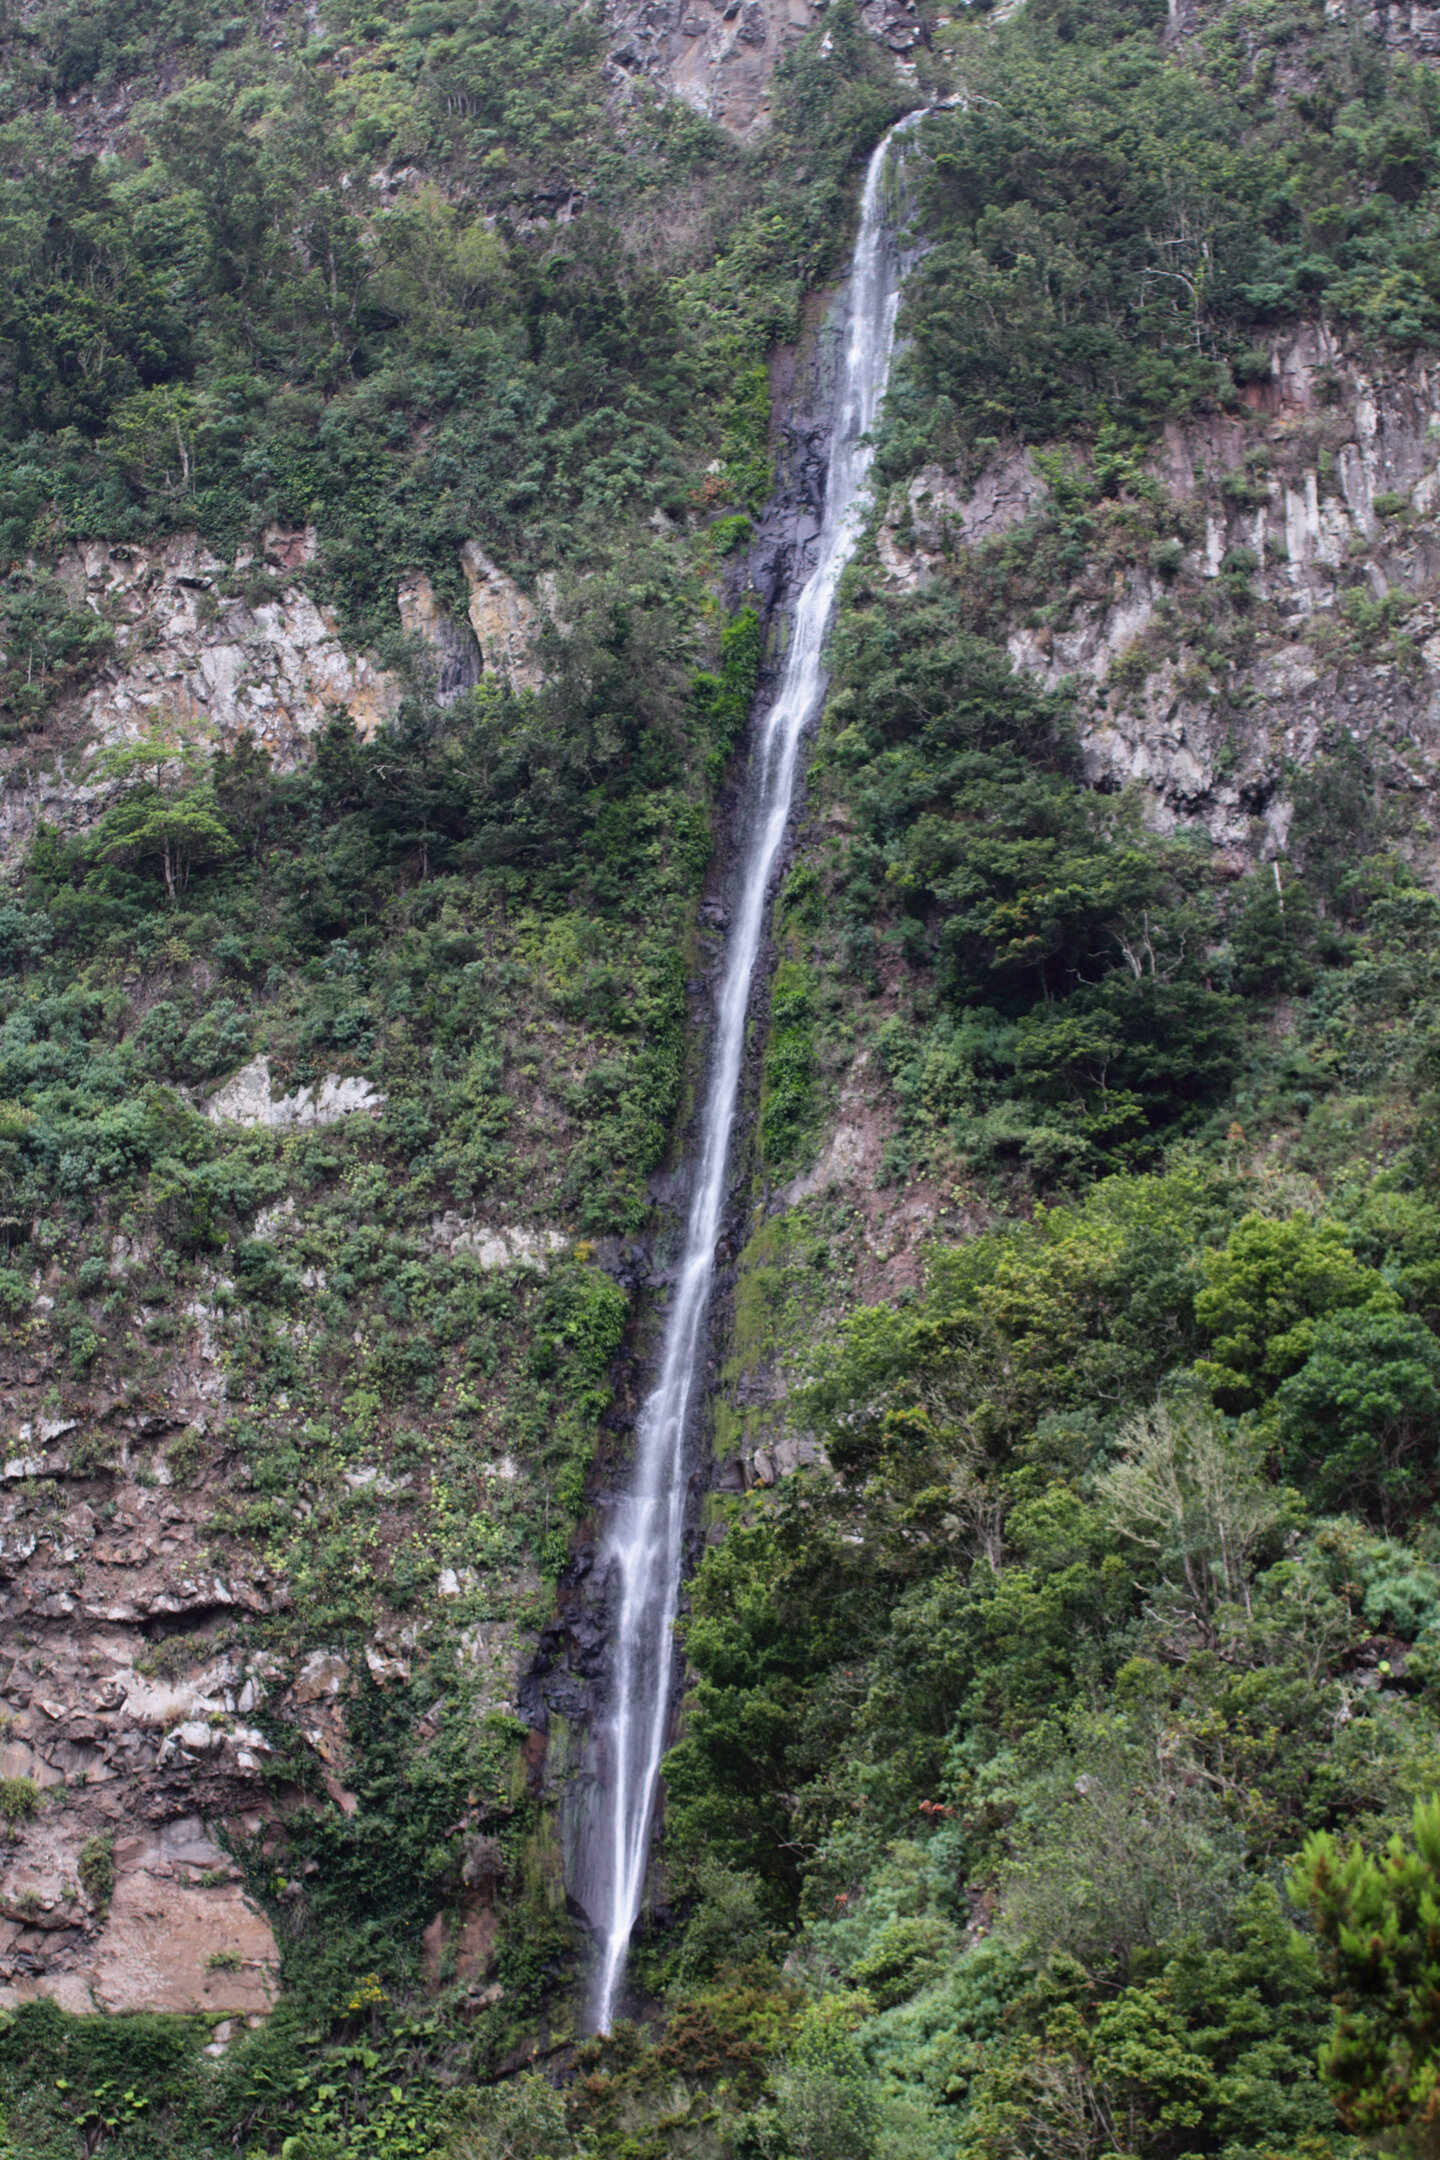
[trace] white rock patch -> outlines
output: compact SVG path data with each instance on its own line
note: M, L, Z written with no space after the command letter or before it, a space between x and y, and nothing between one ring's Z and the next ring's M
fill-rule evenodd
M261 1054L232 1076L205 1104L205 1115L213 1122L235 1123L242 1126L305 1129L329 1124L355 1113L378 1114L387 1099L366 1080L355 1076L324 1075L317 1088L307 1086L273 1100L268 1060Z
M551 1260L566 1251L568 1240L558 1231L509 1226L491 1228L450 1212L433 1220L429 1237L433 1247L453 1253L472 1253L486 1271L511 1265L522 1265L543 1270Z

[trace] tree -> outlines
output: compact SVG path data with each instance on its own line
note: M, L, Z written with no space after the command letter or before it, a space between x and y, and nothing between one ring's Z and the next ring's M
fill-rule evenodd
M1393 1835L1381 1856L1367 1854L1357 1839L1345 1849L1328 1831L1309 1836L1289 1886L1294 1902L1312 1911L1335 1996L1336 2021L1320 2055L1321 2068L1346 2126L1364 2136L1399 2130L1406 2150L1430 2153L1440 2141L1440 1797L1414 1805L1412 1846Z
M139 390L112 408L102 447L141 491L173 496L186 494L195 485L196 435L205 422L205 412L192 391L182 384L164 384Z
M1120 2153L1150 2160L1226 2152L1331 2160L1324 2133L1334 2127L1332 2111L1314 2070L1314 2052L1328 2014L1313 1939L1289 1924L1276 1891L1267 1883L1250 1888L1226 1917L1226 1942L1207 1945L1196 1931L1176 1940L1162 1970L1111 1994L1076 1985L1077 1970L1064 1955L1050 1959L1032 1993L1010 2009L1007 2033L986 2037L959 2121L958 2160L1112 2160Z
M1162 1726L1147 1717L1076 1718L1074 1754L1065 1759L1042 1822L1022 1847L1004 1883L1003 1919L1028 1951L1072 1957L1093 1983L1129 1977L1141 1952L1170 1938L1212 1943L1224 1937L1244 1873L1244 1845L1215 1793L1192 1777L1167 1744Z
M1367 1307L1333 1314L1315 1325L1306 1364L1281 1385L1276 1400L1287 1471L1306 1480L1323 1506L1334 1506L1359 1497L1373 1501L1387 1523L1397 1504L1417 1501L1426 1489L1440 1427L1440 1343L1418 1316Z
M450 2160L561 2160L578 2149L567 2128L565 2096L536 2071L526 2071L506 2083L474 2094L455 2134L445 2147Z
M1281 1517L1282 1497L1264 1480L1256 1440L1231 1430L1210 1409L1195 1403L1164 1404L1132 1422L1125 1435L1126 1457L1096 1481L1100 1507L1116 1530L1154 1559L1166 1586L1193 1622L1206 1646L1213 1648L1215 1608L1223 1602L1250 1604L1250 1582L1256 1550Z
M807 2010L785 2059L774 2066L769 2083L773 2099L744 2119L749 2146L765 2160L872 2160L880 2124L875 2087L853 2032L869 2005L867 1996L829 1995Z
M441 339L456 336L469 316L492 311L507 295L509 278L505 244L481 218L465 223L434 186L423 186L411 201L387 212L377 221L381 266L376 278L376 295L383 306L411 325L417 333Z
M102 776L119 782L123 793L105 814L90 844L97 859L120 863L159 862L170 901L174 906L194 867L223 860L237 851L235 840L219 816L213 784L194 777L199 767L199 756L191 743L157 734L136 745L105 754L98 763Z
M1197 1320L1213 1339L1211 1357L1197 1361L1196 1370L1224 1409L1238 1411L1255 1407L1304 1364L1313 1342L1315 1321L1328 1313L1365 1306L1377 1312L1399 1311L1400 1300L1377 1271L1359 1262L1339 1223L1296 1215L1282 1222L1251 1214L1240 1223L1222 1250L1203 1253L1201 1264L1207 1282L1194 1301Z

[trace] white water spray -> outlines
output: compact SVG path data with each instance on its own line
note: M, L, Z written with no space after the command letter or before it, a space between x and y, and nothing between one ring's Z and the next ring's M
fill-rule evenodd
M603 1949L594 1999L597 2030L609 2031L644 1888L651 1828L672 1693L687 1479L686 1436L696 1388L727 1181L729 1146L737 1109L748 1005L762 935L768 889L790 816L800 743L823 698L822 651L839 579L858 542L872 452L866 439L877 417L891 361L900 285L900 251L886 215L883 184L887 152L908 119L890 131L869 162L852 265L838 393L816 562L799 596L778 695L762 725L747 780L748 819L737 898L723 976L682 1264L667 1316L660 1374L640 1414L632 1486L618 1507L602 1558L621 1588L613 1644L611 1715L598 1737L601 1813L590 1829L585 1869Z

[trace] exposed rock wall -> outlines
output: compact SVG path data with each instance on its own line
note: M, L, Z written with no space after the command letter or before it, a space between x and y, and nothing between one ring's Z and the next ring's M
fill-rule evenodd
M543 677L532 652L538 620L536 608L518 586L496 567L475 541L468 541L460 552L460 562L470 588L468 618L488 673L507 682L514 691L538 688Z
M457 1564L436 1569L426 1603L375 1614L367 1638L336 1648L295 1647L306 1590L292 1585L309 1543L363 1517L379 1552L395 1553L416 1532L417 1512L437 1504L427 1463L392 1462L374 1431L327 1470L312 1460L278 1498L253 1475L248 1417L287 1417L285 1394L257 1402L243 1380L246 1332L272 1323L233 1299L234 1279L202 1259L180 1289L167 1274L165 1233L156 1225L115 1231L91 1252L112 1291L139 1292L122 1372L77 1374L60 1337L17 1320L0 1329L0 1779L11 1780L0 1821L0 2006L44 1995L72 2010L197 2010L225 2019L209 2045L222 2051L237 2020L262 2017L274 1995L278 1953L268 1917L248 1900L240 1857L273 1854L283 1818L320 1792L347 1814L357 1807L350 1704L358 1688L405 1688L434 1651L439 1611L475 1717L512 1709L530 1649L527 1620L540 1586L529 1561L500 1550L478 1568ZM544 1274L572 1244L557 1228L446 1213L415 1230L408 1249L419 1273L439 1256L470 1255L482 1270ZM302 1183L255 1212L249 1239L291 1269L301 1295L275 1324L302 1359L325 1328L312 1303L327 1288L327 1268L314 1262L311 1197ZM242 1069L245 1087L212 1095L222 1114L314 1107L316 1123L374 1112L381 1098L353 1076L273 1102L264 1059ZM534 1471L501 1418L485 1419L465 1463L468 1496L522 1494ZM458 1971L484 2004L494 1885L468 1876ZM35 1316L48 1318L74 1275L69 1251L32 1276ZM433 1738L443 1698L416 1727Z
M1198 822L1218 844L1253 860L1283 851L1291 813L1285 778L1340 732L1372 746L1389 786L1410 792L1435 788L1440 764L1440 368L1431 357L1383 367L1312 327L1274 349L1270 378L1248 385L1239 411L1168 425L1154 468L1175 526L1147 563L1099 579L1093 569L1039 617L1022 613L1007 625L1012 660L1053 686L1069 680L1077 696L1086 768L1096 784L1138 786L1159 829ZM884 576L906 587L946 574L964 579L974 549L998 540L1040 508L1046 491L1029 458L1012 452L996 458L969 488L940 471L926 471L890 502L877 541ZM1207 650L1207 587L1234 593L1248 631L1233 665ZM1393 597L1404 620L1395 626L1377 605Z
M258 1831L267 1802L261 1771L271 1748L252 1716L275 1690L273 1669L238 1649L173 1665L162 1652L170 1632L211 1638L245 1614L267 1612L277 1592L262 1570L217 1573L204 1548L204 1527L214 1494L177 1487L165 1450L205 1415L199 1386L156 1407L107 1406L86 1452L76 1455L81 1418L45 1418L26 1398L51 1386L40 1371L11 1369L0 1402L9 1433L0 1497L0 1689L5 1721L0 1776L27 1781L40 1792L39 1812L0 1851L0 2003L49 1994L70 2010L201 2009L248 2015L263 2013L271 1999L278 1956L269 1923L244 1898L239 1869L216 1842L216 1824L243 1836Z
M294 765L331 714L343 711L367 737L399 708L399 684L367 657L346 652L333 616L286 579L314 550L305 535L274 535L261 566L242 557L234 569L252 576L244 594L225 593L219 584L230 568L189 533L151 546L92 543L67 551L57 569L76 606L86 606L115 624L116 669L86 700L85 718L91 737L101 745L132 739L159 725L196 729L226 748L246 734L283 770Z
M270 527L258 558L248 549L226 564L190 532L149 544L89 542L67 548L55 568L73 609L87 609L113 627L112 657L84 695L54 715L43 730L0 753L0 861L18 856L41 821L61 831L81 831L100 814L112 790L92 769L97 753L159 735L229 750L245 738L267 753L276 769L289 772L309 758L316 738L336 715L348 717L364 740L397 715L404 689L400 675L370 654L346 646L333 611L312 599L298 576L316 556L316 535ZM487 672L516 689L538 687L542 677L533 653L538 610L516 584L470 541L459 558L470 589L468 619L456 622L440 607L428 576L412 574L397 589L397 628L430 649L436 699L447 704Z
M262 1054L237 1071L205 1103L205 1115L213 1122L283 1129L311 1129L356 1114L379 1115L387 1099L366 1080L357 1076L324 1075L316 1087L306 1086L274 1098L269 1062Z
M771 84L778 62L794 43L821 20L829 0L608 0L605 18L612 42L605 69L613 83L642 75L742 138L762 131L770 119ZM903 72L908 54L923 35L914 0L865 0L860 13L870 33L894 55Z
M1370 32L1390 49L1424 59L1440 58L1440 7L1417 4L1417 0L1364 0L1326 0L1326 20L1348 24L1353 29Z
M343 1812L353 1812L346 1705L357 1683L382 1687L409 1679L416 1628L394 1623L355 1652L316 1649L294 1666L247 1645L246 1620L287 1609L290 1593L260 1565L217 1567L207 1548L217 1508L235 1493L235 1459L210 1447L204 1470L185 1481L187 1411L203 1417L195 1375L145 1404L86 1404L75 1417L45 1419L25 1397L53 1392L53 1375L17 1369L1 1376L0 1417L9 1428L0 1494L0 1778L27 1781L39 1805L0 1840L0 2006L43 1995L69 2009L201 2011L254 2020L271 2005L279 1957L269 1920L248 1898L234 1852L263 1847L277 1812L297 1796L274 1784L276 1721L311 1758L319 1784ZM465 1629L458 1647L493 1708L508 1708L517 1690L517 1628L491 1623ZM407 1484L363 1463L347 1472L347 1484L384 1508L403 1496ZM445 1570L435 1594L455 1598L476 1587ZM211 2046L221 2052L231 2028L222 2024ZM501 1463L492 1474L513 1480L516 1466Z
M435 694L438 704L449 705L461 692L479 682L486 663L476 637L469 626L455 623L438 605L431 581L421 572L401 582L396 596L403 630L410 636L419 639L432 650L436 671Z

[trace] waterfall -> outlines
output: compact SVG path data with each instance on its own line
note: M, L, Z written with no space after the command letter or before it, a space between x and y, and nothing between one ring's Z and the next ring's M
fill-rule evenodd
M737 1110L748 1006L762 938L768 890L790 815L801 739L823 700L822 650L839 580L862 530L871 453L866 438L877 417L892 354L901 276L899 246L886 214L884 174L889 146L915 114L889 132L869 160L853 257L821 530L814 564L799 595L778 693L759 727L746 780L746 819L681 1264L667 1312L659 1374L639 1416L634 1471L604 1544L602 1564L619 1593L612 1647L609 1717L596 1737L599 1808L586 1833L583 1869L602 1951L594 2001L596 2029L609 2031L645 1884L650 1834L675 1674L674 1626L679 1598L688 1467L686 1442L703 1355L716 1247L726 1195L729 1147Z

